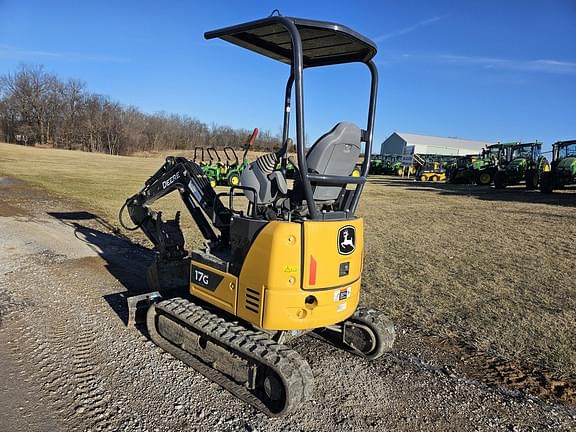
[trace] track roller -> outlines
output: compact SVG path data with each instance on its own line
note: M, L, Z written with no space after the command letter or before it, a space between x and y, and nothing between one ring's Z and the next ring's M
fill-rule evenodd
M174 298L152 305L147 314L147 327L152 341L208 378L269 416L281 416L287 414L311 397L313 386L313 375L308 364L299 354L287 347L276 342L266 333L248 329L235 322L231 322L195 304L180 298Z

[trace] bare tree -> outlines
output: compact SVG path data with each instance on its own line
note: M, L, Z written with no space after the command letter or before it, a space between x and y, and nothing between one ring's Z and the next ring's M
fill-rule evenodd
M133 107L125 107L105 96L89 93L84 82L77 80L62 81L54 75L45 72L42 66L23 66L14 73L0 76L0 131L4 140L11 142L38 143L51 145L55 147L113 154L128 154L142 150L155 151L170 149L191 149L197 146L213 146L217 148L228 146L239 148L245 144L250 131L214 124L208 125L192 117L165 113L146 114ZM264 130L255 144L256 149L278 148L279 138Z

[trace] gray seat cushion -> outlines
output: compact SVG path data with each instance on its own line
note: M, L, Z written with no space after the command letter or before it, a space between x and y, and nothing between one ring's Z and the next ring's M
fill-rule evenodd
M306 158L309 172L319 174L341 176L347 176L351 174L358 160L360 154L361 138L361 129L353 123L345 122L340 122L331 130L317 140L308 152ZM345 185L338 186L314 186L314 201L324 202L324 203L336 200Z

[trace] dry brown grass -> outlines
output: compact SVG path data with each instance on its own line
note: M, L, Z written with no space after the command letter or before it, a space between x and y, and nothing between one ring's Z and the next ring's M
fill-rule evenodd
M364 302L387 311L398 322L417 327L431 333L453 338L494 354L544 366L570 376L576 376L576 272L574 268L576 228L576 192L568 191L550 197L518 187L499 192L492 189L437 184L432 186L389 178L373 177L365 190L359 213L366 218L366 262L364 278ZM162 158L118 157L69 151L31 148L0 144L0 175L18 178L48 190L54 195L77 201L82 208L96 212L115 224L118 209L127 197L140 189L145 181L161 164ZM176 209L183 209L176 195L158 202L169 216ZM183 217L187 236L193 242L198 242L200 237L187 218Z
M173 151L164 151L160 152L154 151L144 151L136 152L130 156L133 157L146 158L159 159L163 159L167 156L182 156L193 160L194 154L194 150L175 150ZM265 152L255 151L249 151L247 157L252 160L266 153ZM217 152L220 157L222 161L226 161L225 152L220 150ZM243 155L243 151L239 150L235 150L238 158L241 160ZM209 161L209 156L205 149L204 154L205 161ZM200 153L198 153L198 157L200 158Z

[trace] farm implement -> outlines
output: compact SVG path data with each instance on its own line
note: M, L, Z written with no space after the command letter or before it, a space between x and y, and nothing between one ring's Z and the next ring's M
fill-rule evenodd
M183 157L168 157L161 168L147 180L142 190L128 198L120 212L127 210L135 229L140 228L155 246L157 256L148 277L152 289L159 292L146 294L142 299L147 301L146 327L153 342L268 416L279 416L292 412L312 395L314 377L309 364L285 342L310 333L339 348L368 360L376 359L391 348L395 338L394 326L381 311L359 307L364 239L363 221L356 213L368 172L373 139L378 77L376 65L372 60L377 50L373 41L340 24L279 16L272 17L207 32L206 39L218 38L289 65L290 71L285 89L282 146L278 151L261 156L246 167L240 176L240 183L217 195L206 172L196 163ZM339 122L305 151L303 69L353 62L366 65L371 77L367 123L364 129L350 122ZM187 252L178 212L173 220L165 220L148 206L173 191L177 191L206 241L204 247ZM286 180L289 123L292 111L295 115L296 148L295 179L291 185ZM359 158L362 145L365 153L359 177L351 175ZM248 208L237 208L236 199L247 200Z

